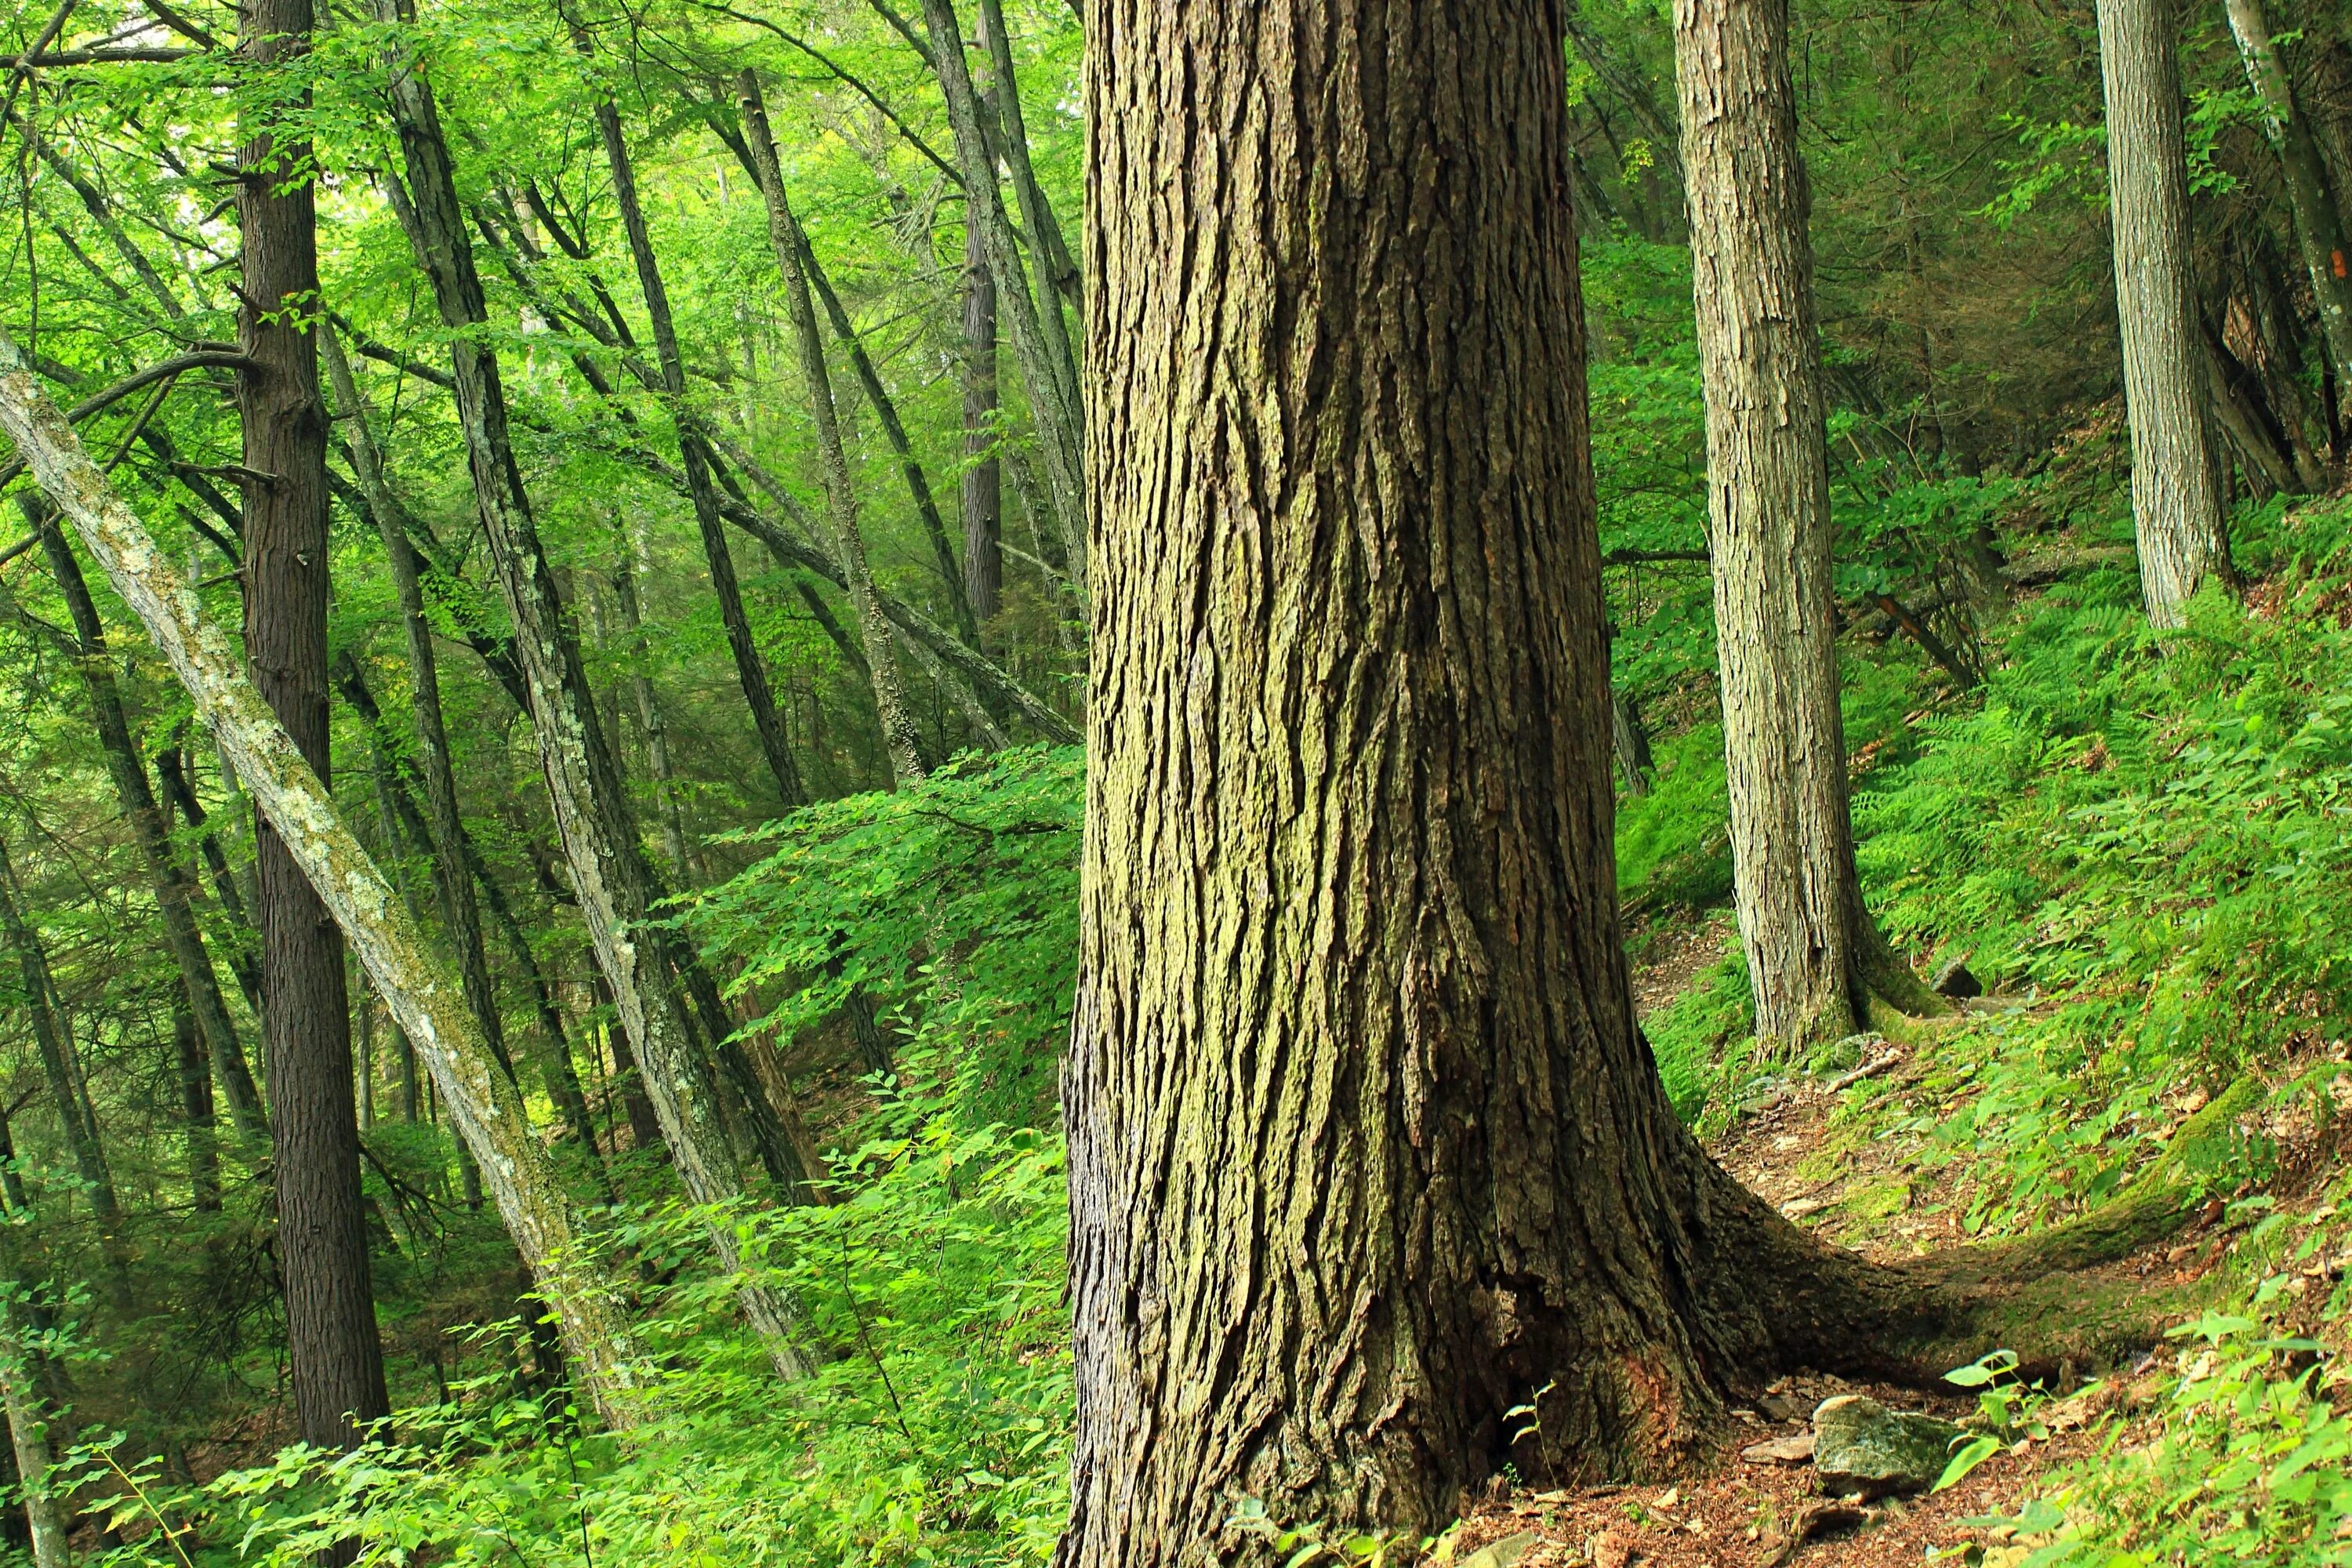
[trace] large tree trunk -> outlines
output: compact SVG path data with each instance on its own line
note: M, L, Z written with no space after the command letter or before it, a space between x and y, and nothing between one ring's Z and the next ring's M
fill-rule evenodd
M43 391L13 339L0 330L0 423L158 646L226 759L329 909L402 1026L415 1040L462 1135L488 1175L507 1227L545 1300L562 1320L566 1345L584 1392L609 1422L626 1426L638 1413L616 1395L635 1378L635 1351L615 1290L587 1247L583 1218L530 1127L522 1100L491 1058L453 980L432 957L391 886L362 849L329 793L238 666L224 635L204 621L196 596L88 457L60 410Z
M513 628L544 781L590 941L688 1193L698 1205L724 1205L738 1199L745 1185L725 1132L709 1063L695 1047L671 982L666 937L646 931L657 893L585 674L570 612L558 592L512 453L499 360L472 335L488 318L434 95L405 58L394 59L390 93L405 165L407 189L387 186L448 329L455 393L478 511ZM781 1376L803 1376L808 1363L793 1341L793 1312L786 1298L764 1286L746 1283L738 1297ZM739 1256L731 1226L719 1224L709 1233L723 1268L734 1270ZM413 21L402 0L376 0L379 18L400 25Z
M2250 83L2262 105L2265 131L2280 159L2294 234L2313 292L2325 348L2340 384L2352 384L2352 279L2337 203L2330 191L2325 160L2311 121L2298 104L2285 64L2270 32L2262 0L2226 0L2226 12Z
M2181 625L2184 604L2208 578L2232 580L2207 397L2190 247L2185 138L2178 54L2179 17L2173 0L2099 0L2096 6L2105 102L2115 274L2132 450L2132 489L2144 602L2151 623L2166 628Z
M1766 1357L1775 1324L1817 1319L1761 1305L1798 1240L1708 1163L1670 1110L1633 1016L1615 905L1606 630L1589 449L1560 12L1546 0L1301 0L1269 11L1097 0L1088 7L1090 416L1097 573L1080 974L1066 1078L1077 1409L1068 1568L1201 1563L1239 1545L1223 1526L1243 1498L1335 1537L1360 1528L1437 1529L1501 1467L1562 1478L1655 1474L1710 1431L1727 1384Z
M1789 74L1787 0L1679 0L1675 12L1678 88L1699 346L1707 411L1709 528L1738 920L1756 1003L1756 1036L1781 1051L1856 1032L1874 986L1910 1011L1941 1010L1878 938L1861 900L1853 841L1839 689L1824 405L1807 216L1809 205Z
M289 847L267 819L257 824L256 850L267 1068L271 1103L278 1254L288 1325L289 1379L299 1435L325 1449L355 1447L365 1425L389 1414L363 1212L344 954L336 925ZM314 339L305 322L320 299L309 144L279 134L287 118L273 107L250 126L241 154L238 205L242 240L239 342L254 364L238 377L245 470L258 477L245 482L245 643L254 684L322 784L330 779L326 427ZM312 0L246 0L240 50L257 72L283 77L302 68L312 25Z
M835 548L858 621L877 712L897 782L902 784L924 779L929 771L897 661L896 636L882 607L871 573L812 294L802 256L805 244L788 201L756 74L747 67L737 80L746 141L768 212L772 251L781 272L798 348L803 386L814 414Z

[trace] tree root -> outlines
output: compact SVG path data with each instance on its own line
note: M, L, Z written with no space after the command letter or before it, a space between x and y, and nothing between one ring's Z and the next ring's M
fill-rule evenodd
M2238 1117L2260 1102L2263 1087L2249 1074L2183 1124L2164 1154L2121 1194L2092 1212L2040 1235L2003 1243L1958 1248L1911 1263L1882 1266L1818 1241L1740 1189L1755 1209L1725 1218L1748 1234L1737 1244L1768 1283L1758 1300L1769 1346L1763 1359L1775 1372L1808 1368L1924 1387L1940 1386L1944 1373L1998 1349L2013 1352L2027 1377L2048 1376L2067 1362L2082 1368L2109 1363L2158 1342L2166 1324L2193 1306L2202 1289L2099 1276L2088 1271L2130 1258L2176 1231L2203 1192L2194 1178L2226 1152Z

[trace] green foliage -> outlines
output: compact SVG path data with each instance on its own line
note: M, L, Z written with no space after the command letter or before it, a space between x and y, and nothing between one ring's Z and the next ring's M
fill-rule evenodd
M726 842L756 845L766 854L730 881L697 896L684 911L688 928L716 958L740 966L731 985L737 993L773 997L761 1026L792 1034L824 1022L857 989L904 1035L902 1073L938 1072L953 1082L952 1100L963 1115L1049 1125L1059 1047L1066 1035L1076 952L1076 887L1084 795L1084 755L1075 749L1029 748L945 767L919 784L896 792L854 795L815 805L768 827L731 836Z
M1024 1564L1048 1558L1065 1512L1071 1389L1064 1292L1066 1202L1057 1137L994 1127L964 1131L935 1114L908 1136L880 1138L836 1163L842 1203L740 1218L750 1268L786 1287L802 1306L811 1335L833 1352L808 1384L780 1389L766 1359L730 1326L730 1281L687 1273L646 1318L663 1369L648 1394L653 1416L624 1439L578 1432L571 1411L551 1411L496 1376L458 1384L446 1404L411 1408L359 1452L326 1458L299 1447L200 1489L170 1486L151 1465L110 1464L121 1437L82 1453L76 1469L131 1526L167 1522L173 1538L144 1529L104 1562L167 1568L180 1548L295 1568L334 1540L356 1540L362 1563L560 1561L707 1563ZM647 1260L700 1257L703 1215L673 1206L635 1211L621 1238Z
M2168 1096L2214 1091L2243 1063L2276 1063L2346 1029L2352 1004L2341 948L2352 914L2340 818L2352 787L2352 648L2330 607L2345 589L2334 558L2344 537L2342 514L2323 509L2288 522L2247 519L2252 551L2282 567L2252 616L2218 598L2200 601L2186 632L2161 639L2144 629L2122 572L2053 591L2011 638L1979 710L1923 720L1917 758L1881 773L1855 802L1864 874L1894 935L1918 944L1965 944L1971 969L1988 984L2047 1004L1981 1023L1939 1056L1934 1080L1957 1106L1932 1131L1942 1156L1974 1178L1969 1228L2007 1229L2040 1221L2110 1192L2162 1142Z

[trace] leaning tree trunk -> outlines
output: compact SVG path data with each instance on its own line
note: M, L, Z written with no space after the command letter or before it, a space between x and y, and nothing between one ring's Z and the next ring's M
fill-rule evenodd
M543 777L583 922L684 1184L696 1204L720 1206L739 1199L745 1186L720 1117L710 1069L688 1032L660 933L646 933L657 894L586 677L569 608L560 597L513 456L498 357L472 335L488 318L433 91L407 58L394 58L390 92L408 184L388 186L450 337L454 390L478 512L514 631ZM781 1376L804 1376L808 1362L794 1341L795 1313L788 1299L768 1286L746 1281L737 1296ZM732 1226L717 1222L709 1232L722 1268L735 1271L740 1257ZM378 19L401 26L415 21L407 0L376 0Z
M638 1410L617 1396L636 1378L635 1351L616 1292L590 1245L583 1220L530 1127L522 1100L493 1062L454 981L432 956L393 889L360 846L327 790L241 669L225 635L204 620L194 594L88 457L65 416L41 388L15 341L0 329L0 423L165 657L225 756L327 906L396 1017L423 1055L454 1121L490 1181L505 1224L542 1296L558 1314L583 1390L610 1424L628 1425Z
M1684 163L1708 439L1709 530L1738 921L1754 994L1757 1037L1783 1051L1856 1032L1874 988L1907 1011L1940 1011L1931 995L1885 948L1862 903L1851 823L1839 686L1823 394L1807 218L1808 200L1788 66L1787 0L1679 0L1675 10Z
M2285 63L2270 31L2262 0L2227 0L2225 10L2251 85L2262 105L2265 132L2279 157L2298 247L2305 263L2322 331L2323 342L2339 385L2352 385L2352 279L2338 206L2329 188L2325 159L2310 120L2298 104Z
M327 1449L355 1447L368 1425L389 1414L364 1215L343 947L333 921L291 851L267 819L256 824L257 912L261 933L266 1072L271 1105L278 1251L296 1426L304 1441ZM275 106L261 110L242 148L237 204L241 234L240 346L252 363L238 377L245 481L244 637L252 680L322 784L330 780L331 721L328 679L329 533L325 461L327 433L314 338L307 323L320 300L309 142L280 134L290 120ZM257 75L287 80L305 67L313 19L311 0L246 0L240 51Z
M0 1300L0 1409L5 1409L29 1534L34 1568L70 1568L69 1523L65 1500L58 1495L52 1475L58 1458L50 1427L51 1411L40 1390L37 1362L40 1354L21 1324L22 1306Z
M2105 102L2115 274L2132 448L2132 490L2144 603L2151 623L2162 628L2181 625L2185 603L2208 578L2232 581L2209 413L2191 259L2184 124L2178 57L2179 17L2172 0L2099 0L2096 6Z
M1633 1018L1615 907L1607 643L1589 447L1560 14L1549 0L1318 0L1217 11L1095 0L1088 16L1090 347L1096 585L1080 974L1066 1076L1077 1419L1066 1568L1225 1561L1239 1500L1327 1531L1436 1529L1502 1467L1563 1479L1654 1475L1709 1434L1729 1384L1768 1355L1775 1323L1820 1318L1759 1305L1800 1241L1711 1165L1673 1115Z
M738 78L739 104L747 142L769 216L772 248L782 276L799 353L804 390L813 409L836 558L841 563L866 654L869 679L896 780L900 785L922 780L929 773L897 660L896 636L882 608L870 568L810 286L801 256L804 245L784 188L756 73L748 68Z
M192 887L171 847L168 823L154 798L112 669L101 623L79 564L62 531L40 507L38 498L26 497L26 515L40 531L44 552L68 609L80 671L120 807L131 825L148 871L161 922L212 1058L212 1065L241 1133L258 1142L271 1135L261 1100L226 1005L192 903Z

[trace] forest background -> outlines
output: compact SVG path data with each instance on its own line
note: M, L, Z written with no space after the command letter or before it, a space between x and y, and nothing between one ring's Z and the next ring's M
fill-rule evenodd
M0 1155L23 1551L305 1556L334 1542L530 1560L1043 1561L1066 1510L1071 1396L1057 1074L1076 956L1088 564L1075 418L1086 286L1076 260L1085 132L1077 15L1051 0L326 6L310 49L258 70L231 48L238 19L216 5L100 3L21 8L0 29L6 329L219 625L236 626L247 581L239 434L241 178L311 187L328 340L332 786L413 919L477 959L466 980L555 1181L635 1282L632 1331L655 1380L625 1445L581 1397L445 1091L354 968L348 989L370 1293L391 1417L375 1444L321 1462L289 1392L248 804L179 685L20 479L0 553ZM1922 973L1960 958L1987 988L2036 1005L1954 1033L1912 1098L1865 1106L1843 1135L1914 1152L1901 1192L1850 1200L1890 1229L1933 1213L1970 1237L2023 1234L2096 1202L2157 1156L2186 1106L2261 1067L2284 1127L2326 1119L2344 1007L2342 518L2331 501L2352 447L2283 160L2231 21L2242 0L2180 18L2201 319L2250 612L2202 600L2160 659L2138 617L2104 163L2098 31L2090 6L2005 0L1801 5L1791 22L1830 414L1846 715L1864 886ZM1567 19L1593 426L1622 768L1617 868L1635 962L1709 925L1731 891L1706 553L1706 449L1667 16L1593 0ZM512 481L573 614L706 1106L672 1105L633 1068L524 689L537 677L479 527L462 364L495 356L511 423ZM1647 1021L1678 1109L1721 1130L1782 1085L1789 1064L1757 1060L1737 945ZM2352 18L2318 0L2273 6L2329 201L2352 185ZM2233 1518L2236 1493L2167 1523L2095 1487L2067 1494L2080 1543ZM2294 1398L2313 1440L2346 1441L2295 1351L2249 1351L2232 1387ZM2333 1489L2241 1521L2262 1551L2332 1540ZM2245 1150L2211 1184L2252 1235L2277 1148ZM2242 1426L2180 1415L2175 1464L2223 1476ZM434 248L469 247L478 319L455 319ZM311 149L240 175L242 126ZM1834 1042L1798 1065L1832 1076L1875 1047Z

